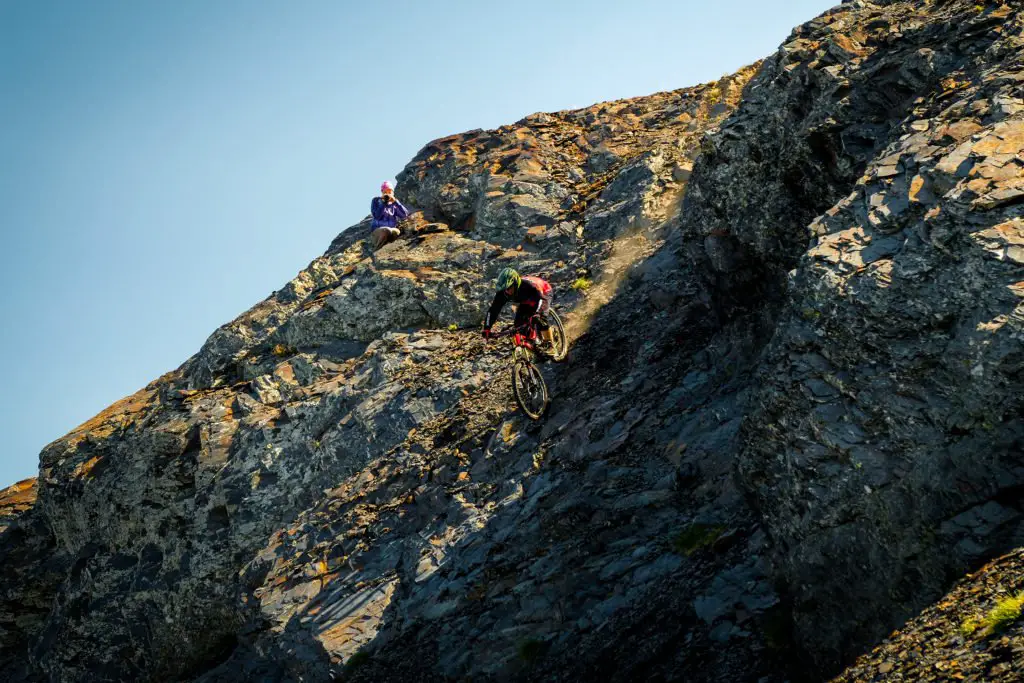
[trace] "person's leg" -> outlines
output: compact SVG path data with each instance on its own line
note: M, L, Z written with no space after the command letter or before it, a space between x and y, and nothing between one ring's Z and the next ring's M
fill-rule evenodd
M517 307L513 325L516 329L528 335L531 339L535 336L531 327L531 319L537 311L537 306L534 304L520 303Z
M397 228L386 226L380 226L372 231L371 236L371 240L375 249L379 249L389 243L396 239L400 232Z
M553 332L550 325L545 322L540 326L544 338L549 345L554 348ZM550 301L542 298L538 311L543 315L550 307Z

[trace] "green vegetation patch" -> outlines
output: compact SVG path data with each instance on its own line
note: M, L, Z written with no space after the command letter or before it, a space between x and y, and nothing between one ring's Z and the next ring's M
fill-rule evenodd
M983 617L979 619L967 619L961 624L960 631L964 637L976 634L985 637L1002 631L1020 618L1024 609L1024 590L1001 600Z
M589 289L592 285L592 281L584 277L579 277L572 283L571 288L575 291L585 291Z
M701 550L712 547L726 530L725 526L693 523L680 532L672 539L671 546L674 552L688 557Z

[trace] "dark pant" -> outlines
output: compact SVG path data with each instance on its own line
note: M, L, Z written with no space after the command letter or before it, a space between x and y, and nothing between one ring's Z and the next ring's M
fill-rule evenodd
M521 329L527 326L531 319L536 313L546 311L550 306L548 299L541 299L538 301L529 301L518 304L513 324L516 329ZM537 327L541 329L547 329L547 324L539 318ZM535 334L533 329L529 329L529 334L530 338L534 338Z

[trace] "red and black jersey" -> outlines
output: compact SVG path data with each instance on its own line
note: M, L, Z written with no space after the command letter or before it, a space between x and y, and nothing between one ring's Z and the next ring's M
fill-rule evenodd
M514 301L517 305L536 311L542 301L550 301L552 286L546 281L536 276L524 276L514 294L510 297L503 291L497 292L485 319L484 328L490 329L500 314L505 304L510 300Z

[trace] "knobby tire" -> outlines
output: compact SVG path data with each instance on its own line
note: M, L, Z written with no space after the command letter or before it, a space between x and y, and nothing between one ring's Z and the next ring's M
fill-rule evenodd
M514 365L512 371L512 378L513 392L518 404L527 416L534 420L541 419L548 406L548 393L545 381L539 369L531 362L524 360L517 360ZM535 392L530 392L525 383L532 381L535 388Z

